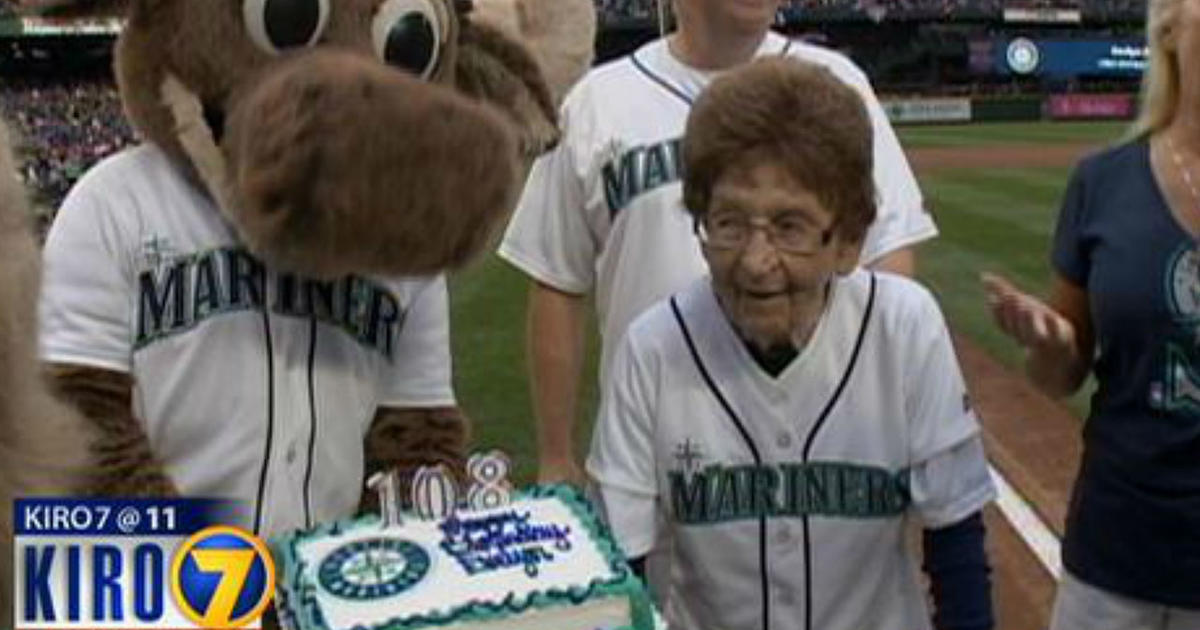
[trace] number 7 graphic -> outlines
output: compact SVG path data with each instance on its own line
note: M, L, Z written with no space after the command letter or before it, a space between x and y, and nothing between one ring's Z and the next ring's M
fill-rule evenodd
M171 574L171 587L180 611L200 628L213 629L241 628L258 620L270 602L274 586L274 565L264 544L249 533L234 527L219 526L205 529L189 538L176 552Z
M220 573L221 577L203 617L203 624L207 627L222 627L228 625L232 618L234 608L240 596L255 559L255 551L228 549L221 550L203 549L192 549L191 556L202 573Z

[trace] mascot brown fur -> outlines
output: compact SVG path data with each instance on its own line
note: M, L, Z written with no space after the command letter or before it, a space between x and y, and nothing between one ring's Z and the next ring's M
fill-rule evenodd
M145 140L160 149L179 173L210 198L250 252L273 268L324 280L352 275L426 276L459 267L487 245L514 202L525 169L533 157L557 141L557 101L589 65L595 25L591 0L405 0L433 11L440 42L433 56L394 53L391 40L380 40L377 13L397 0L319 0L326 8L321 35L291 48L254 38L247 7L267 5L273 0L26 0L24 9L77 15L120 14L127 19L116 49L116 70L126 114ZM40 386L35 359L36 254L15 181L0 179L0 527L4 527L6 551L0 559L0 620L12 619L5 607L10 604L11 497L24 493L80 493L117 496L164 496L178 492L166 462L155 452L133 402L137 384L130 374L85 364L61 363L47 366L53 388L74 406L61 406ZM441 463L458 471L467 442L467 422L458 408L379 408L366 433L362 452L367 476L378 470ZM408 67L433 57L440 61L428 68Z
M23 191L16 178L6 129L0 124L0 628L11 628L12 608L13 499L17 497L55 494L79 488L89 469L90 460L85 446L94 436L89 426L75 410L59 401L48 392L37 370L36 348L37 344L35 312L40 270L39 256Z

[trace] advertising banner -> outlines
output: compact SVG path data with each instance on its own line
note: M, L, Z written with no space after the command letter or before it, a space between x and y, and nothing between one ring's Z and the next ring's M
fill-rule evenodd
M1082 16L1081 10L1077 8L1062 8L1040 7L1035 8L1023 7L1003 7L1003 16L1004 22L1017 23L1041 23L1064 24L1077 24L1081 22Z
M1143 39L1104 40L1065 40L1033 39L1017 37L995 48L995 70L1002 75L1015 75L1038 76L1053 78L1090 77L1116 77L1139 78L1145 69L1148 61L1148 52Z
M1134 96L1129 94L1061 94L1050 96L1046 104L1047 115L1052 119L1060 120L1073 119L1126 119L1134 117L1136 107Z
M28 37L46 36L93 35L118 35L122 28L122 21L117 18L61 18L42 16L21 17L21 35Z
M970 122L972 113L971 100L962 98L938 98L934 99L913 99L884 101L883 106L891 122L898 123Z

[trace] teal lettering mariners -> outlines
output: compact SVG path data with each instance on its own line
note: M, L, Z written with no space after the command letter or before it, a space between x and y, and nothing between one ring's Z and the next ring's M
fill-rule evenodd
M882 468L837 462L812 462L805 464L789 464L729 467L714 465L688 473L673 471L669 473L670 497L675 519L682 524L697 525L770 517L795 517L810 515L866 519L891 517L902 513L911 503L908 470L892 473Z
M394 348L405 314L396 298L385 287L355 276L327 282L268 272L264 264L242 249L225 248L179 257L140 273L137 324L135 347L139 348L189 330L211 316L232 312L261 310L269 299L271 312L288 317L315 318L318 322L336 327L352 337L359 344L376 351L389 360L393 358Z
M681 174L681 139L674 139L665 142L632 148L604 165L602 171L606 200L612 219L639 196L680 180Z

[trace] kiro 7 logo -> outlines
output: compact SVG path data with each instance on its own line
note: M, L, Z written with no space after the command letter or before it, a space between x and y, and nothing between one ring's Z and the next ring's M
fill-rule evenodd
M271 600L274 582L274 567L268 551L258 539L239 529L227 526L207 528L186 541L176 553L170 577L172 592L179 607L188 618L202 628L240 628L260 618Z
M17 630L83 629L134 630L157 628L256 628L273 595L274 566L267 549L258 538L233 526L216 524L232 520L227 504L205 501L25 499L16 501L14 582L15 626Z

